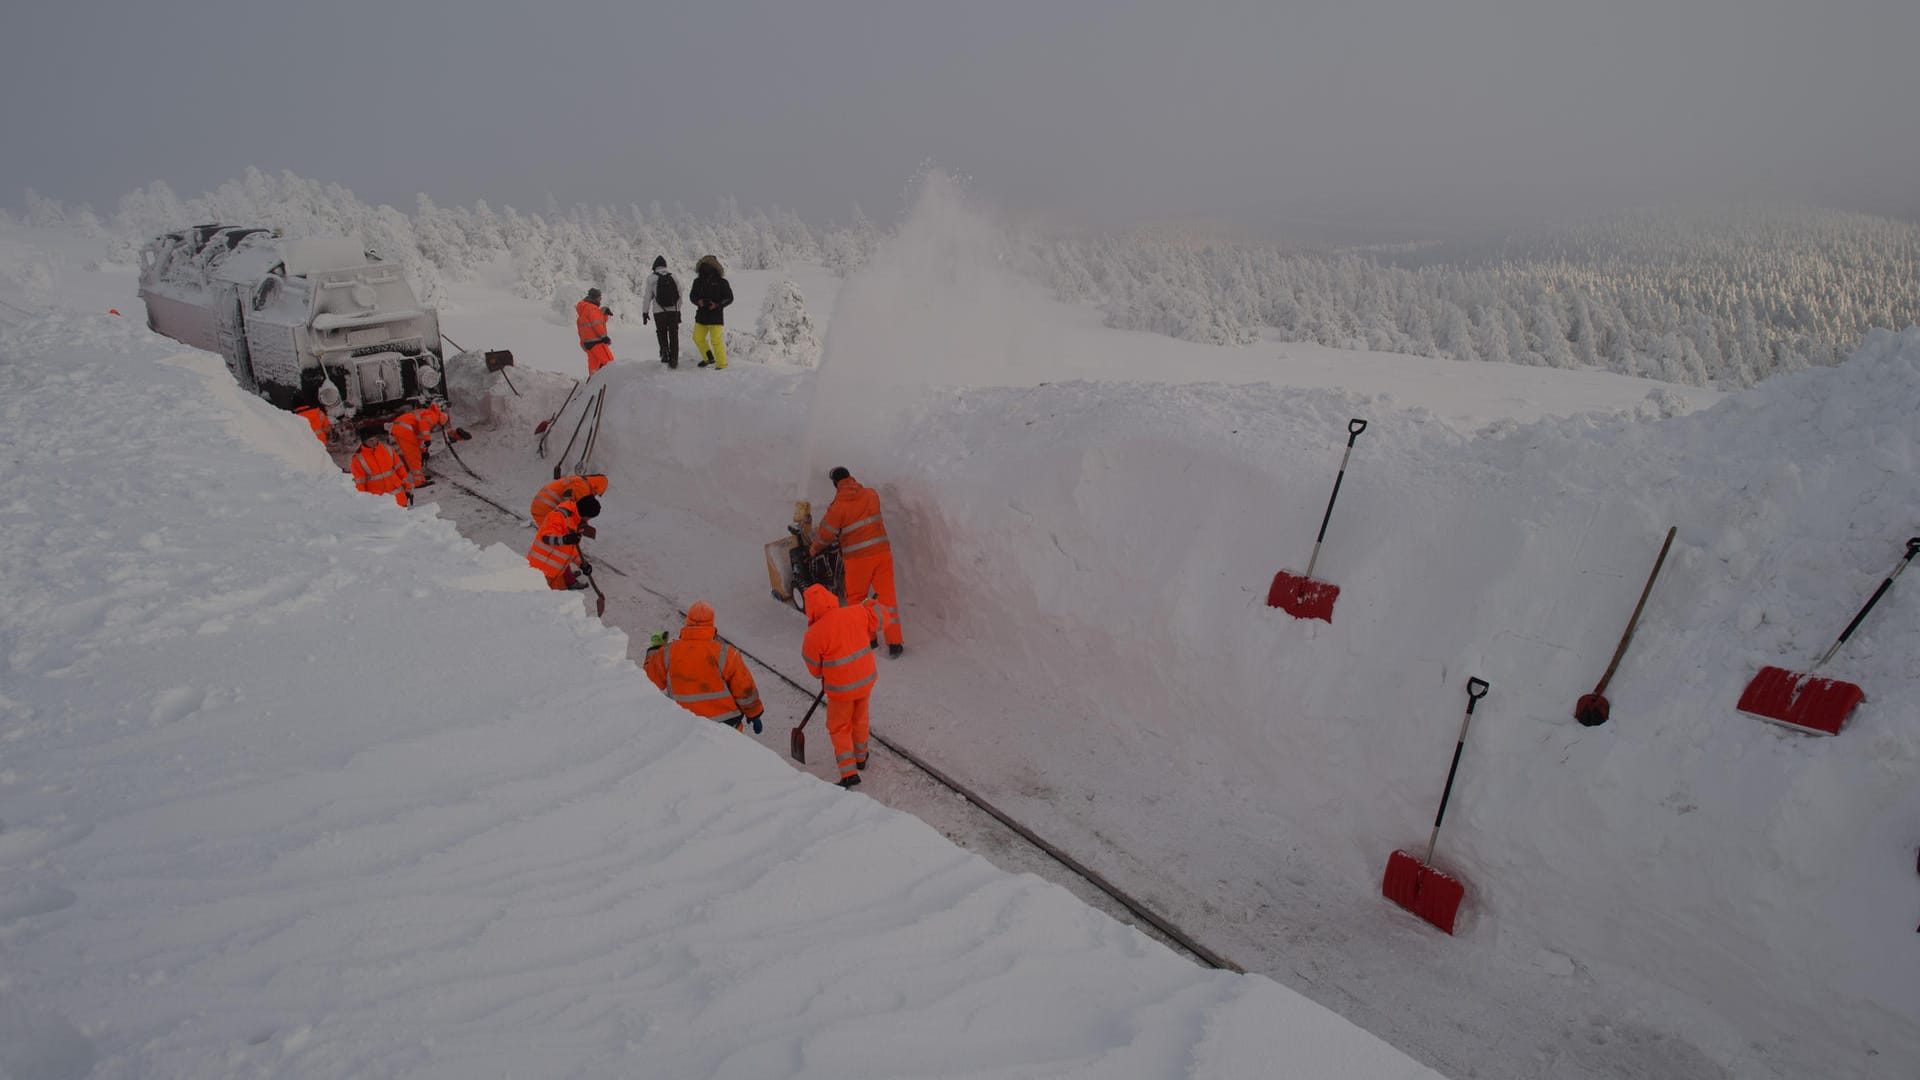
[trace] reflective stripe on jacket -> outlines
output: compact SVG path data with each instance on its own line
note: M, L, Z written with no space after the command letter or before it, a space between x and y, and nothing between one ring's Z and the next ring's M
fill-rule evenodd
M530 516L533 521L540 522L562 502L581 499L589 495L598 496L607 493L608 479L601 475L584 476L572 475L553 481L543 486L533 500L530 509Z
M847 700L869 695L877 680L877 664L871 644L881 627L881 619L868 603L844 608L830 591L819 585L811 585L804 592L809 626L802 644L803 656L810 674L822 679L828 700Z
M370 448L364 446L352 456L350 467L355 486L361 491L373 494L387 494L395 492L405 485L408 475L404 462L390 447L382 444Z
M813 550L817 553L832 543L839 543L843 557L855 557L863 553L875 555L890 549L877 492L861 485L852 476L838 482L835 499L822 518L816 532L816 539Z
M567 499L544 518L528 551L528 563L551 579L580 562L580 552L576 542L568 542L565 538L578 532L580 520L575 502Z
M599 305L584 299L576 303L576 326L581 346L586 349L594 345L608 342L606 316L603 308Z

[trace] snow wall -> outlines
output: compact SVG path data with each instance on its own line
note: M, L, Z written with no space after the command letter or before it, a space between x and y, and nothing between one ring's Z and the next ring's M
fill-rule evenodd
M435 512L356 494L299 420L237 390L217 358L158 341L131 319L53 316L0 332L0 431L12 452L0 474L0 641L8 661L0 724L0 1077L46 1079L171 1076L940 1076L1424 1078L1436 1075L1348 1022L1263 978L1203 970L1034 877L1005 875L909 816L797 773L753 741L671 706L627 659L627 638L583 614L578 595L547 592L516 549L477 549Z
M1335 890L1351 913L1313 912L1369 936L1395 915L1378 891L1390 851L1423 848L1473 674L1493 684L1476 717L1436 862L1470 885L1459 946L1469 958L1543 948L1687 1013L1719 1061L1736 1065L1754 1031L1798 1032L1805 1061L1920 1060L1913 848L1920 825L1920 582L1894 591L1827 672L1865 685L1870 698L1838 739L1794 735L1733 708L1760 664L1810 665L1920 530L1914 416L1920 415L1920 330L1872 336L1847 365L1777 378L1702 413L1655 421L1592 415L1462 433L1416 409L1375 415L1368 400L1328 391L1045 381L1050 317L1009 284L988 246L938 215L910 224L841 295L818 381L670 379L644 365L614 371L599 461L655 507L695 513L718 538L697 563L661 555L655 569L744 604L765 588L711 571L716 559L758 563L757 542L777 536L798 475L822 510L827 465L843 463L883 493L898 563L916 699L890 729L1078 841L1113 846L1174 881L1270 881L1281 920L1289 880ZM1351 417L1367 417L1315 575L1343 587L1332 625L1293 620L1263 604L1274 571L1304 569ZM1613 721L1586 730L1569 713L1603 671L1670 523L1680 534L1612 687Z

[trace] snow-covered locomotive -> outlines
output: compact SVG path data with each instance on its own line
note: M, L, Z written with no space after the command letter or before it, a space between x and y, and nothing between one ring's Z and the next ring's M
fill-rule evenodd
M169 233L146 244L141 253L139 293L146 305L149 327L177 341L221 354L238 382L285 410L318 403L336 421L368 423L405 411L432 398L444 379L443 347L436 311L421 304L398 267L386 263L351 240L336 238L285 239L277 230L209 224Z

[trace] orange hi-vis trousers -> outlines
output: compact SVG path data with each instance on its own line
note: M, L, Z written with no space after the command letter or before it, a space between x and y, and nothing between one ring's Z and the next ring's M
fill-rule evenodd
M903 644L902 624L898 608L893 563L889 547L881 547L879 554L867 557L854 556L844 559L845 583L845 602L850 605L862 602L871 592L877 596L885 640L890 644Z
M869 716L870 693L855 698L839 699L829 696L826 702L826 725L835 753L836 763L842 779L856 775L859 765L867 762L870 733Z

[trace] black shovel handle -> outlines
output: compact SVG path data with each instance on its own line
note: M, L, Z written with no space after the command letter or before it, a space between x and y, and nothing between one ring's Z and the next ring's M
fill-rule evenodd
M1364 432L1368 424L1368 420L1357 418L1350 419L1348 428L1350 436L1348 446L1352 446L1360 433Z
M1913 537L1906 542L1905 554L1896 566L1852 619L1836 641L1814 666L1816 669L1826 663L1850 637L1883 596L1889 591L1895 581L1920 552L1920 537Z
M804 729L824 699L825 687L815 697L800 723L794 730L798 731Z
M1422 862L1431 865L1438 834L1449 802L1470 721L1478 701L1488 693L1491 684L1475 676L1468 679L1467 690L1469 699L1459 736L1453 753L1448 775L1434 824L1426 857Z
M1357 418L1349 420L1349 441L1328 502L1316 540L1316 557L1318 545L1323 541L1340 488L1344 478L1344 472L1353 447L1359 434L1364 431L1368 424L1368 420ZM1310 568L1307 576L1311 576Z

